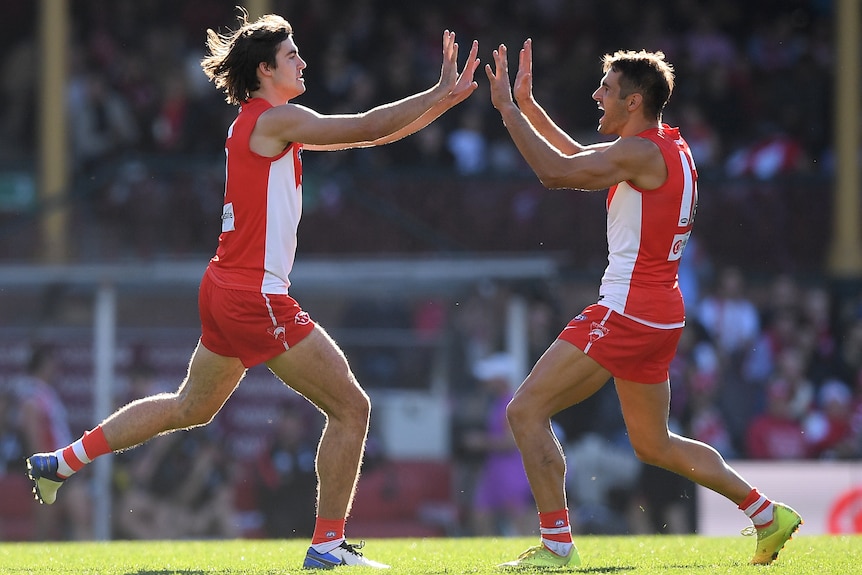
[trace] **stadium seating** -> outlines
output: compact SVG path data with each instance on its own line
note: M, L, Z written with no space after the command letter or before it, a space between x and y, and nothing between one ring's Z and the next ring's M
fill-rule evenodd
M450 463L434 461L410 461L403 460L380 463L360 477L357 494L348 524L348 534L352 539L383 537L429 537L450 535L453 527L457 522L457 511L451 491L452 485L452 471Z

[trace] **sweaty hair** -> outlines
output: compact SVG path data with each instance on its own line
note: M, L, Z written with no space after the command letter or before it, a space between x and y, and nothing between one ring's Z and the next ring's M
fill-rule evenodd
M219 90L223 91L229 104L239 105L250 98L251 93L259 89L260 84L256 74L258 64L265 62L272 67L276 66L276 55L279 45L291 36L293 31L288 21L277 15L264 15L251 24L248 20L248 12L240 7L239 23L240 27L235 31L230 31L226 34L220 34L211 29L207 29L207 39L206 43L209 53L201 62L203 71Z
M607 73L610 69L620 73L620 79L621 99L633 93L638 93L642 94L645 114L652 117L660 118L663 110L669 99L674 86L674 73L672 65L664 60L665 56L662 51L652 52L642 51L618 51L613 54L605 54L603 58L603 72Z

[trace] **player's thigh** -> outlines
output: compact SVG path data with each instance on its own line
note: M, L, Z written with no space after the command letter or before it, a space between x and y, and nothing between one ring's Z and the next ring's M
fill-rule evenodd
M191 358L187 376L178 390L178 395L186 410L194 413L214 415L228 399L238 385L246 370L239 359L220 355L209 350L199 342Z
M528 376L516 392L510 407L510 413L526 412L544 417L549 417L590 397L610 379L610 373L598 363L572 344L556 339L537 362Z
M328 415L337 415L348 410L367 412L369 408L368 397L359 385L343 352L322 327L316 325L311 333L296 345L266 363L267 367L287 385L305 397Z

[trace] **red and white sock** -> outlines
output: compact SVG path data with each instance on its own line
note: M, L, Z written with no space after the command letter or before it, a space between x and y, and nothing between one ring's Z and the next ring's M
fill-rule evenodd
M79 440L66 447L53 452L58 459L58 468L57 475L63 479L68 478L96 458L112 451L108 445L100 425L94 429L85 433Z
M756 528L763 528L769 526L773 520L773 512L774 506L772 501L768 499L754 487L744 501L738 506L752 521Z
M338 547L345 539L344 535L346 518L336 519L326 519L317 517L311 547L319 553L327 553Z
M564 556L568 555L573 546L572 534L569 521L568 508L556 511L543 513L539 513L541 540L544 546L557 555Z

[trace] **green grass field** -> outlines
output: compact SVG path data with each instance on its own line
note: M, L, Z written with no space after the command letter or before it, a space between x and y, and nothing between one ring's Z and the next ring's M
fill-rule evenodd
M110 575L268 575L309 572L300 568L308 542L301 540L237 540L233 541L184 541L85 543L0 543L0 573L7 575L42 574L71 575L87 574ZM768 567L747 565L754 543L752 538L732 537L664 536L578 537L577 541L584 563L575 572L623 575L681 574L699 575L770 573L776 575L846 575L862 571L862 536L801 536L791 541L774 564ZM368 556L393 566L392 573L411 575L432 574L488 574L505 572L495 566L500 562L511 559L536 540L532 538L463 538L459 539L380 539L368 541ZM340 568L369 572L367 568Z

